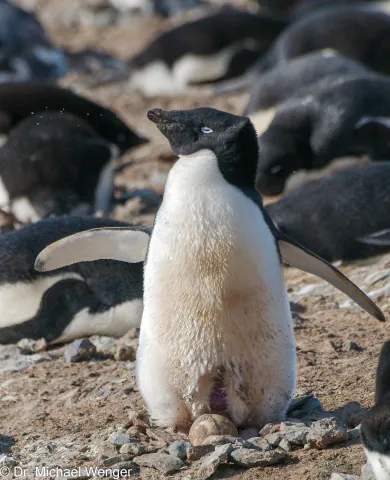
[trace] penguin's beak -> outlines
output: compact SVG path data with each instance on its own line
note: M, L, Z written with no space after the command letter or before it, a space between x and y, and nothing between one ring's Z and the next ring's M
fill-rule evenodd
M169 123L173 123L174 121L173 117L171 112L162 110L163 109L152 109L147 112L147 116L149 120L150 120L157 125L162 124Z

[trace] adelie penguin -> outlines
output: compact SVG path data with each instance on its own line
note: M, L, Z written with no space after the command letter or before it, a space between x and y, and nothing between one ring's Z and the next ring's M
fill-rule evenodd
M390 100L390 81L386 78L371 75L355 78L346 78L324 88L311 95L290 99L278 108L268 128L259 138L259 162L257 186L264 195L278 195L283 191L287 180L293 172L304 170L320 170L336 159L349 156L368 157L373 160L388 160L390 156Z
M106 213L110 211L113 195L113 166L112 161L120 149L99 136L89 124L75 115L64 113L46 111L21 121L10 133L6 144L0 148L0 208L11 213L22 223L27 223L55 215L80 213L89 214L100 212Z
M272 120L278 106L284 102L293 98L307 96L346 79L366 76L375 74L361 64L343 56L332 50L327 50L306 54L282 64L266 72L254 82L250 90L250 96L244 114L249 116L255 127L258 134L264 133Z
M376 381L375 404L371 410L364 416L361 425L361 437L364 449L367 459L370 464L375 476L375 480L388 480L390 477L390 340L384 343L381 350L378 363L376 375Z
M226 7L219 12L184 23L158 35L139 53L129 61L127 74L121 75L121 79L128 79L131 87L147 95L169 94L184 91L190 86L214 82L220 79L234 77L246 68L267 51L273 41L286 25L285 21L280 19L258 14L253 14L230 7ZM120 79L116 76L105 81L107 82Z
M267 71L285 63L290 60L311 52L327 49L331 49L353 60L360 62L368 68L372 70L386 75L390 73L390 67L387 60L390 54L390 20L389 9L372 6L375 2L359 3L348 5L331 5L311 12L289 25L277 38L267 53L240 77L235 79L219 83L215 88L215 93L223 93L245 89L249 89L252 84Z
M6 133L21 120L37 113L42 113L46 111L54 111L73 114L88 122L99 136L116 145L121 153L131 148L146 142L147 140L128 127L115 112L79 95L67 89L52 85L45 85L27 82L22 84L5 83L0 85L0 133Z
M295 388L295 349L292 322L281 259L328 280L350 296L377 319L384 320L382 312L369 298L334 267L300 246L276 229L263 207L260 195L255 188L255 180L258 150L255 130L249 119L209 108L183 111L165 111L158 109L148 111L148 117L168 139L172 149L179 157L169 174L162 204L157 214L149 243L145 237L146 263L144 273L144 305L137 362L137 377L140 391L155 423L186 428L198 416L209 411L226 415L238 425L253 425L257 427L281 418L286 411ZM43 250L36 260L36 268L42 272L84 259L111 258L132 261L129 247L134 232L124 230L101 229L70 236Z
M67 65L64 53L52 44L41 25L34 15L23 10L7 0L0 0L0 82L21 82L42 80L53 81L67 72Z
M307 248L329 261L358 259L386 252L390 249L390 235L383 230L390 227L390 162L380 162L352 168L328 177L313 181L284 195L280 200L266 206L267 211L278 228Z
M142 227L133 227L135 236L127 248L127 257L131 250L136 255L140 253L140 261L131 264L113 260L102 260L92 263L80 263L45 273L36 272L34 264L37 255L45 246L74 233L93 228L106 227L130 227L127 224L109 219L102 219L90 217L60 217L41 221L12 232L0 236L0 308L1 312L0 325L0 344L15 343L23 338L44 339L49 343L62 343L94 334L121 337L131 328L139 328L143 307L143 264L144 250L139 251L138 235L142 238L145 234Z

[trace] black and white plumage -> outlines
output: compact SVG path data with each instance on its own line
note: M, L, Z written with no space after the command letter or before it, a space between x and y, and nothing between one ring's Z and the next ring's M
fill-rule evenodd
M322 169L335 159L347 156L366 156L374 160L386 160L390 158L389 138L390 96L390 83L387 78L374 76L366 76L359 78L343 79L311 95L293 99L282 104L277 110L268 128L259 138L260 154L257 186L264 195L276 195L282 192L289 176L296 171L303 170Z
M0 82L17 82L53 80L67 73L67 64L63 52L50 41L41 25L35 16L18 7L7 0L0 0Z
M91 217L59 217L41 221L0 236L0 306L2 314L0 320L0 344L13 343L23 338L44 339L49 343L60 343L87 336L98 334L118 337L123 335L131 328L139 328L143 306L143 261L131 264L113 260L101 260L91 263L80 263L43 273L34 270L34 262L39 252L48 245L74 233L94 228L107 227L130 227L127 224L109 219L102 219ZM143 235L143 227L132 227L136 231ZM137 249L137 245L129 243L128 250Z
M132 87L147 95L168 94L183 91L189 86L205 83L211 83L219 79L235 77L240 71L249 67L256 59L267 51L273 41L286 25L285 21L274 17L246 12L230 7L226 7L217 12L182 24L159 34L140 52L128 61L129 71L127 76Z
M315 10L293 22L279 35L267 53L241 77L218 84L215 91L221 93L250 88L257 78L269 70L305 54L326 49L331 49L353 60L360 62L368 68L382 74L390 74L390 67L387 60L390 54L390 16L384 7L373 8L370 1L367 5L363 2L349 5L333 5Z
M349 169L340 173L315 181L288 193L276 202L266 206L267 211L279 229L313 252L329 261L333 261L341 259L351 260L381 253L389 249L390 241L386 244L369 245L362 243L359 239L390 227L390 163L383 162L369 164L361 167Z
M153 419L161 425L185 427L202 413L222 411L238 425L261 425L280 418L284 415L295 387L295 350L290 309L283 277L282 260L324 278L345 292L379 320L384 320L383 314L373 302L335 268L299 245L276 228L264 209L261 198L255 187L258 148L255 130L249 119L208 108L184 111L166 111L155 109L148 112L148 117L167 138L173 151L180 157L169 174L162 205L157 213L150 240L145 238L144 308L137 361L137 376L139 387ZM44 271L85 259L111 258L134 261L126 246L135 234L127 230L98 229L70 236L46 248L36 259L36 269Z
M46 111L21 121L10 133L6 144L0 148L0 208L13 213L19 221L26 223L55 215L68 214L82 209L89 214L98 211L109 212L113 195L112 165L111 161L115 154L116 146L101 138L87 122L72 114Z
M47 111L68 113L76 115L91 125L91 126L100 137L117 146L121 153L131 148L146 142L146 139L138 134L125 124L115 112L79 95L67 89L52 85L44 85L37 83L30 83L16 84L6 83L0 85L0 133L6 133L21 120L34 114Z
M386 341L383 345L379 357L376 375L376 381L375 404L368 413L363 417L361 425L361 438L367 459L371 466L375 476L376 480L388 480L390 477L390 341Z

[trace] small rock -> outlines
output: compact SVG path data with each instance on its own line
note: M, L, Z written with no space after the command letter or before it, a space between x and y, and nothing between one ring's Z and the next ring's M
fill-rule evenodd
M175 441L169 446L168 451L170 455L180 458L181 460L185 460L187 457L187 448L191 447L191 444L188 442L180 440L176 440L178 441Z
M333 473L330 479L331 480L360 480L360 478L359 476L351 475L347 474Z
M283 438L280 442L278 446L278 447L286 452L290 452L292 449L291 443L285 438Z
M117 464L120 463L126 462L132 459L131 456L122 454L124 455L117 455L112 457L106 458L101 459L100 463L102 466L109 467Z
M205 480L212 476L217 470L219 466L229 460L229 455L233 449L232 445L228 444L229 445L222 445L216 446L214 452L207 455L200 460L199 461L196 466L197 469L196 476L198 480Z
M126 462L121 462L114 465L115 470L120 471L122 471L122 475L123 479L125 477L129 478L133 475L139 471L139 466L133 462L131 461L124 461ZM123 475L123 470L127 470L128 471L128 475Z
M352 429L348 430L348 440L354 440L360 438L361 431L361 427L360 425Z
M121 454L132 455L132 459L135 456L141 455L144 451L145 450L143 446L138 443L127 443L122 445L119 451Z
M134 442L134 440L131 436L126 433L120 432L113 432L110 436L108 440L110 443L116 446L122 447L123 445L128 444Z
M359 345L355 342L350 340L345 340L342 345L341 350L345 352L354 351L360 352L364 350L364 348Z
M259 467L264 467L281 463L286 459L286 454L284 453L274 451L262 452L250 449L240 447L234 450L230 455L230 460L234 463L238 465L246 468Z
M6 453L8 454L0 454L0 466L3 467L12 468L17 465L18 461L18 457L14 454L10 454Z
M267 424L260 430L259 435L259 436L263 437L269 434L279 432L280 430L280 422L275 422Z
M202 445L216 445L235 444L239 439L239 438L227 435L212 435L208 437L203 441Z
M65 359L67 363L72 363L90 359L94 355L96 354L96 348L94 344L87 338L82 338L84 339L79 339L74 341L66 347L65 354Z
M271 446L265 438L261 437L253 437L247 441L245 447L248 448L252 448L266 452L267 451L272 450ZM248 446L246 445L249 444Z
M341 443L348 440L348 434L347 430L344 426L340 425L336 417L331 418L327 418L313 422L310 428L310 431L307 437L307 442L311 448L320 449L326 448L329 445L337 443Z
M136 464L142 467L149 467L154 468L159 471L165 475L169 475L178 471L185 466L182 460L176 457L163 453L152 453L136 457L133 460Z
M134 362L136 359L136 349L132 346L124 344L118 343L115 355L115 360L118 361L129 361Z
M376 478L373 471L370 463L368 462L363 466L362 471L362 473L361 480L376 480Z
M291 400L287 413L288 414L294 410L302 407L308 400L313 398L314 396L313 394L309 394L302 397L295 398Z
M250 438L256 437L259 435L259 431L257 428L253 428L253 427L251 428L247 428L239 431L240 438L247 440Z
M351 426L351 419L357 415L362 414L360 413L364 412L364 408L361 406L359 402L349 402L344 406L334 410L332 413L343 421L348 425Z
M337 352L336 345L334 342L328 339L322 342L320 346L319 351L323 353L333 354Z
M301 419L305 417L312 417L316 414L325 412L325 411L321 403L318 399L314 397L309 397L299 408L295 408L295 409L289 413L289 417Z
M280 433L273 433L268 435L267 435L264 437L265 439L271 446L276 447L278 446L280 442L283 438L283 435Z
M45 350L47 345L45 339L36 340L25 338L20 340L17 344L18 347L20 351L23 355L30 355Z
M238 438L238 431L234 424L228 418L215 414L206 414L199 417L192 425L189 434L189 438L193 446L201 445L206 438L213 435L230 435Z
M208 454L214 451L215 447L214 445L210 445L191 446L187 448L186 452L188 461L193 462L197 461L198 460Z

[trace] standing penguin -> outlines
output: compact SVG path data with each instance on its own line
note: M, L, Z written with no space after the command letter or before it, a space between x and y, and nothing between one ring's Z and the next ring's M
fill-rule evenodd
M77 232L102 227L125 227L130 228L128 224L105 218L83 217L59 217L41 221L0 236L0 344L14 343L23 338L44 339L49 343L62 343L86 336L95 335L123 336L130 328L139 328L143 307L143 259L145 251L141 248L140 260L130 264L112 260L101 260L91 263L81 262L45 273L37 272L34 268L35 257L45 246ZM137 255L139 242L136 236L149 238L144 228L134 226L134 235L132 243L128 245L128 251Z
M390 339L383 344L379 358L376 376L376 384L375 405L363 418L361 426L361 437L365 453L375 475L376 480L388 480L390 477Z
M210 411L228 416L238 425L254 425L258 427L283 417L295 388L295 349L292 322L280 255L289 263L321 276L348 294L379 320L384 320L383 314L373 302L336 269L301 247L277 230L263 208L261 197L255 188L258 148L255 130L249 119L209 108L200 108L186 111L166 111L155 109L148 112L148 117L169 140L172 150L180 157L169 173L163 201L156 217L149 245L144 275L144 306L137 363L137 375L140 391L154 420L159 424L186 428L197 416ZM100 229L71 236L45 249L36 259L36 269L45 271L85 258L126 258L126 232ZM129 242L134 232L127 232Z

